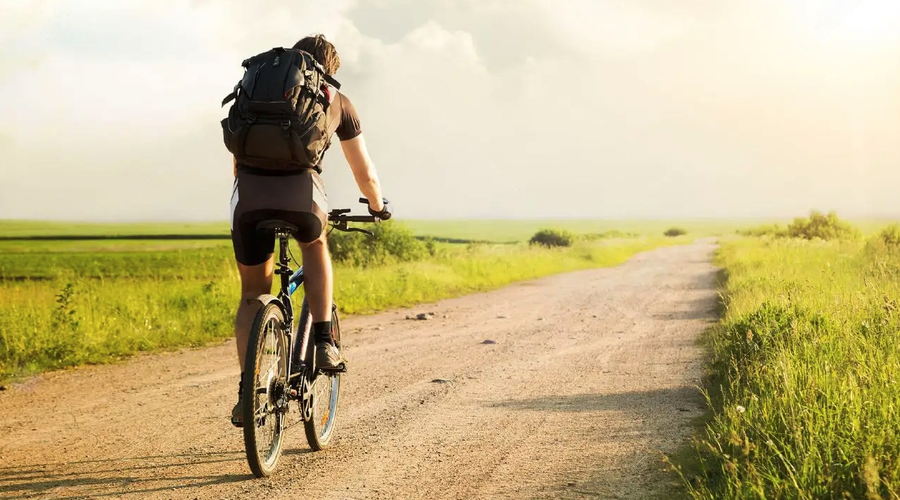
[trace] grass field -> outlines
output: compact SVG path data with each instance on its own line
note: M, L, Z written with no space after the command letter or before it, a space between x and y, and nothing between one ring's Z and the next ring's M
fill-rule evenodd
M231 239L207 240L152 240L110 239L103 240L0 240L0 254L27 253L81 253L132 252L161 251L209 248L231 248Z
M38 221L18 220L0 220L0 237L57 236L64 235L87 236L104 236L157 235L210 235L219 234L227 237L229 233L228 221L210 222L173 222L151 223L146 222L128 223L124 222L108 223L86 222Z
M544 228L566 229L583 234L617 230L655 236L661 235L667 228L675 226L684 227L690 232L702 235L732 233L738 228L758 225L760 221L735 222L729 221L628 221L588 219L584 220L572 219L568 220L548 219L548 220L407 220L403 223L419 236L492 242L526 241L537 231ZM91 237L98 238L132 237L137 235L206 236L218 235L225 239L229 237L228 222L192 223L71 223L36 221L0 221L0 245L4 244L3 238Z
M795 239L752 239L727 241L717 256L725 271L723 319L708 337L712 357L707 388L713 412L686 467L686 483L693 499L900 499L900 314L900 249L873 238L868 241L811 241Z
M138 352L199 345L231 337L239 283L229 240L201 240L144 241L134 240L30 241L0 241L0 379L86 363L103 363ZM335 266L335 298L344 314L361 314L495 288L517 281L566 271L621 264L637 252L667 244L686 243L688 238L665 239L658 237L583 242L566 249L533 248L526 244L432 244L432 252L413 262L396 262L362 268L345 265ZM97 227L77 226L83 234L104 234ZM60 227L40 227L40 234L51 234ZM147 226L135 230L147 235ZM156 231L172 230L158 225ZM184 227L191 235L196 228Z
M718 236L734 234L737 230L769 224L788 224L792 219L733 219L627 220L573 219L521 220L403 220L405 224L417 235L460 240L474 240L492 242L526 241L537 231L544 228L566 229L580 234L599 233L614 230L635 233L645 236L658 236L671 227L685 228L691 236ZM0 252L4 251L4 238L51 237L58 236L126 237L138 235L205 236L219 236L227 243L229 233L228 222L150 223L101 223L0 220ZM888 220L866 219L851 221L866 234L876 232L889 223ZM169 246L200 244L196 241L168 240ZM215 245L204 239L206 246ZM98 243L98 248L106 245Z
M538 230L546 228L566 229L580 234L599 233L614 230L635 233L647 236L658 236L671 227L683 227L691 234L697 236L733 234L736 229L783 221L757 220L691 220L651 221L584 219L548 219L544 220L404 220L405 224L417 235L460 240L473 240L491 242L503 242L526 241ZM138 223L134 224L118 223L99 224L95 223L69 223L34 221L0 221L0 246L3 238L50 237L59 236L126 237L137 235L220 235L226 239L229 233L227 221L219 223Z
M691 236L704 236L732 234L738 229L776 221L746 220L660 220L656 221L581 219L549 219L547 220L413 220L405 222L416 234L444 238L471 239L496 242L519 241L527 240L540 229L551 228L568 230L578 234L601 233L613 230L634 233L647 236L658 236L671 227L685 228Z

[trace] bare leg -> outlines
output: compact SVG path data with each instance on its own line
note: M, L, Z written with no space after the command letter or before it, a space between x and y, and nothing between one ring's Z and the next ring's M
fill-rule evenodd
M243 373L249 335L255 315L260 308L259 302L252 300L260 295L271 293L274 270L274 259L270 256L267 262L254 266L247 266L237 263L241 280L241 300L237 311L235 323L235 335L240 366Z
M333 289L332 265L324 232L319 239L307 244L301 244L303 259L305 282L304 287L311 314L314 322L332 321L331 309Z

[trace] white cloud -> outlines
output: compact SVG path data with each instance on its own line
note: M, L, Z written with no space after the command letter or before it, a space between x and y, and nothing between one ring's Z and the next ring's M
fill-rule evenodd
M355 0L258 0L250 2L239 0L205 0L193 2L199 7L198 11L216 31L212 42L217 49L233 54L252 54L277 46L290 46L305 35L312 33L322 33L331 39L344 25L343 13L355 4Z
M559 37L571 49L589 53L599 53L608 57L628 57L638 53L656 49L660 45L683 35L694 26L693 20L687 16L658 11L633 1L615 1L599 2L592 0L569 0L563 5L554 0L541 0L538 4L546 18L552 20Z
M513 0L243 1L183 0L121 2L15 1L0 19L1 54L36 54L39 65L16 64L0 85L0 112L7 124L0 129L0 150L5 181L0 186L0 217L227 218L231 166L217 121L226 113L218 104L240 75L242 58L277 45L290 45L308 33L322 32L337 44L343 63L337 77L361 114L363 129L386 190L404 217L471 216L655 216L788 214L829 203L845 210L900 211L896 198L880 187L899 180L900 50L891 45L872 45L852 58L840 56L801 31L780 0L587 1ZM353 204L356 189L336 144L327 157L325 178L333 205Z

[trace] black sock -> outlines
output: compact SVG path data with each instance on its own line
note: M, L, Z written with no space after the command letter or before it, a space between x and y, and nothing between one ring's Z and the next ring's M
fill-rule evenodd
M332 323L330 320L325 322L315 322L312 326L312 332L314 340L316 344L328 343L332 343L332 334L331 336Z

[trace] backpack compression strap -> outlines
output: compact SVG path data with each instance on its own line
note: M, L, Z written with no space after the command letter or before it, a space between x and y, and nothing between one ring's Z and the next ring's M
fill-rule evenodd
M241 80L235 86L232 92L224 98L220 106L223 107L230 102L236 98L239 90L241 86Z

